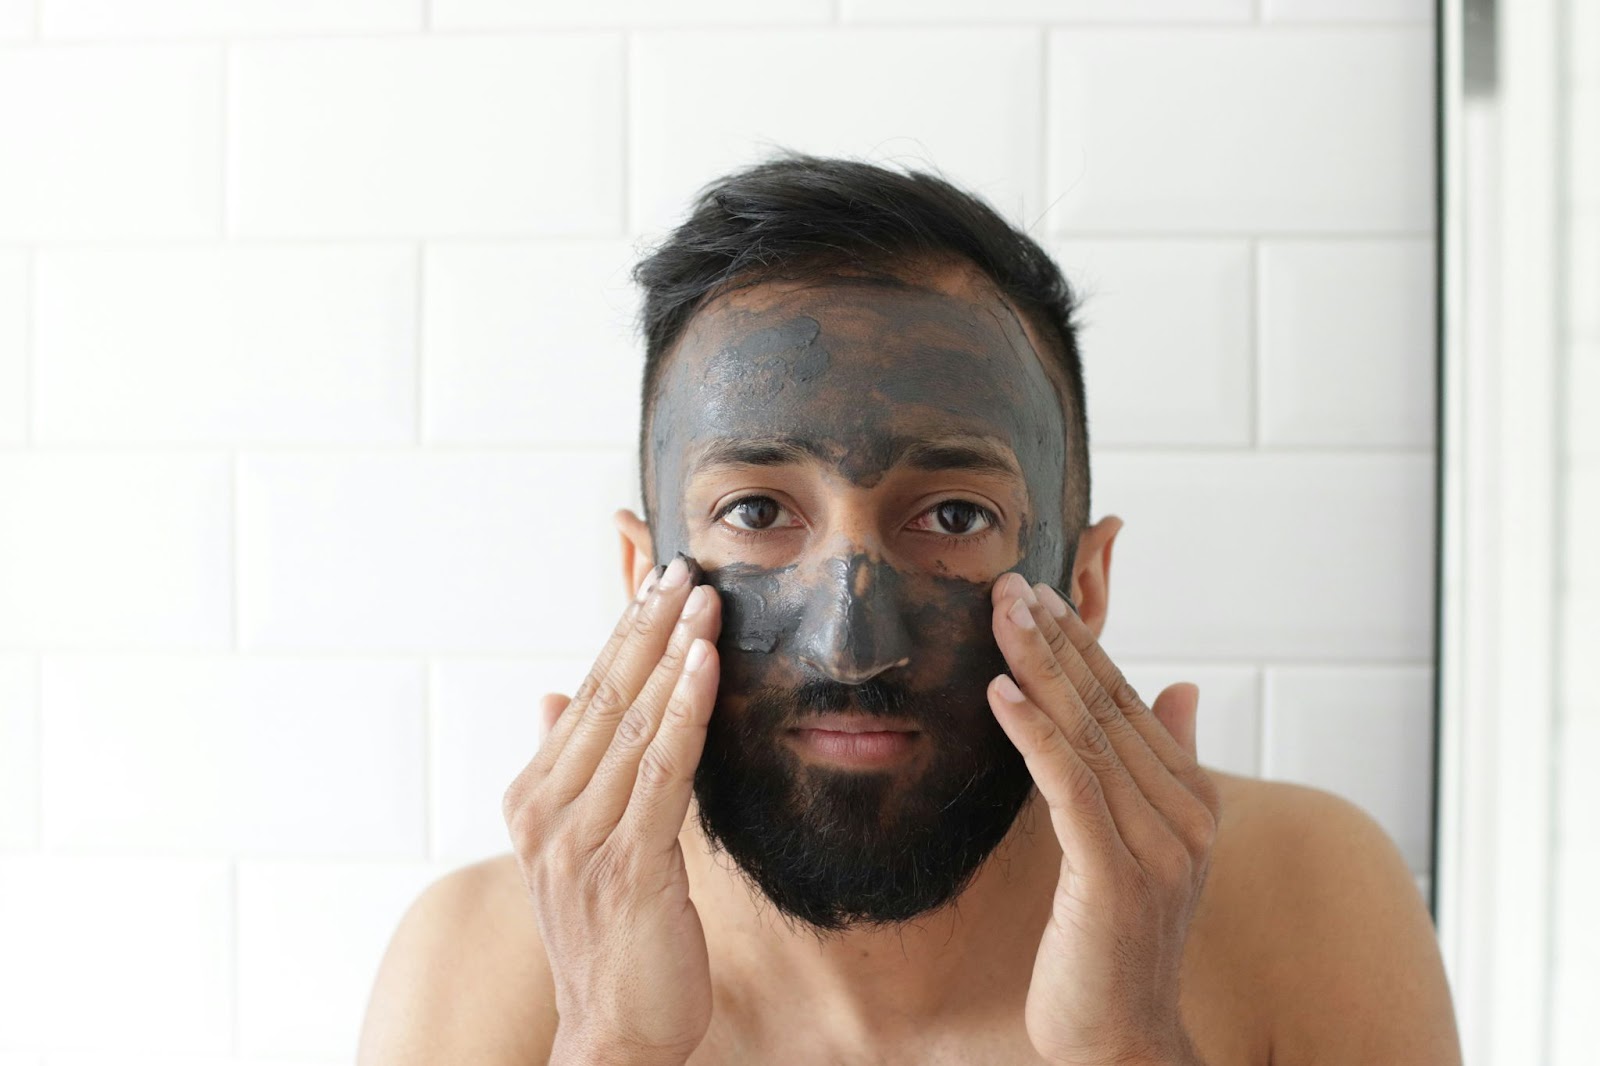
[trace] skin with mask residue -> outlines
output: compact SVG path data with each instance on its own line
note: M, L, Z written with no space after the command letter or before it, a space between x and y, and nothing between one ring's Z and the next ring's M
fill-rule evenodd
M959 690L972 694L981 710L983 687L1004 666L989 630L989 586L1006 569L1016 569L1035 582L1060 583L1064 563L1063 507L1065 444L1060 406L1022 322L998 297L962 299L907 283L830 278L826 285L764 286L727 295L696 314L660 382L649 436L657 556L685 553L700 560L724 601L723 637L725 702L761 678L794 685L807 671L851 683L900 667L908 685L923 692ZM760 469L792 460L812 464L825 475L871 491L896 467L1008 470L1004 550L954 562L897 551L896 531L829 536L823 515L809 515L811 543L773 567L749 562L718 529L703 487L731 467Z

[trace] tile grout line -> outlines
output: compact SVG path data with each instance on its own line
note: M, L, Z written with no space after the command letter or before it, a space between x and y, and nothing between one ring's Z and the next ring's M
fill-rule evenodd
M242 527L240 497L240 476L241 454L236 451L230 454L230 553L231 611L231 652L237 655L242 649L242 579L240 542Z
M25 248L23 260L23 335L22 358L23 444L32 452L36 436L36 355L35 351L38 292L39 250L37 245Z
M624 29L621 35L620 106L620 138L619 167L621 179L619 185L621 203L619 215L622 237L626 240L631 228L630 207L632 185L631 162L631 148L632 110L631 106L633 47L634 38L631 29Z
M1266 772L1269 734L1267 705L1269 688L1268 679L1270 666L1260 662L1257 666L1256 688L1257 692L1258 716L1256 727L1257 757L1257 777L1264 777Z
M1249 346L1250 388L1250 409L1249 442L1252 450L1259 451L1262 447L1262 381L1263 369L1261 317L1264 304L1261 291L1262 283L1261 257L1262 245L1258 238L1248 240L1249 309L1247 342Z
M44 770L45 754L44 731L44 652L38 652L33 656L32 667L34 678L34 719L35 733L34 742L35 766L34 795L35 809L33 846L42 851L44 843Z
M239 992L241 963L239 945L240 910L238 860L236 856L230 854L228 858L229 913L229 940L228 944L229 960L230 1054L237 1058L241 1048L241 1036Z
M413 297L415 304L413 318L413 335L414 443L415 448L422 449L426 442L425 379L426 369L424 347L425 310L426 240L417 240L415 249Z
M435 822L436 803L435 762L435 722L433 692L435 672L431 659L425 658L421 661L422 679L422 735L423 775L422 788L424 845L423 852L424 861L431 862L436 859L437 829Z
M224 39L221 57L221 87L219 113L220 123L220 178L219 205L220 217L219 232L225 244L230 236L230 224L231 206L229 201L231 144L230 134L231 124L229 120L231 71L233 58L232 42Z

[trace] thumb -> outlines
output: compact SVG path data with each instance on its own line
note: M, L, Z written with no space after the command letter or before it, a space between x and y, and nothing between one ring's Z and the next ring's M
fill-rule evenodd
M1180 682L1167 687L1157 697L1151 709L1158 719L1186 751L1197 758L1196 737L1196 723L1199 695L1199 687L1192 682Z
M541 697L539 706L540 710L541 738L548 736L558 718L570 702L570 697L557 693L550 693Z

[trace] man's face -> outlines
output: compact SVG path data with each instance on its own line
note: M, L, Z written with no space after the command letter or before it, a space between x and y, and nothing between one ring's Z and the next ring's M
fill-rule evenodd
M1032 581L1061 581L1065 455L1061 410L1026 330L1005 301L957 269L913 287L842 278L816 284L767 283L719 297L695 315L663 375L651 424L657 556L691 555L723 598L722 679L695 785L702 827L784 914L819 929L904 921L954 900L1007 832L1033 789L1025 764L988 709L985 686L1006 667L992 635L989 590L998 575L1015 568ZM807 727L840 725L876 730L874 741L855 745Z

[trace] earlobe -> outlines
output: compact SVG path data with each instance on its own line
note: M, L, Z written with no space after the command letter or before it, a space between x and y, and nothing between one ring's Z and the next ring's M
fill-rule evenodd
M614 513L614 523L619 533L621 556L621 573L624 583L624 596L631 599L646 576L655 565L653 541L648 524L630 509L621 509Z

